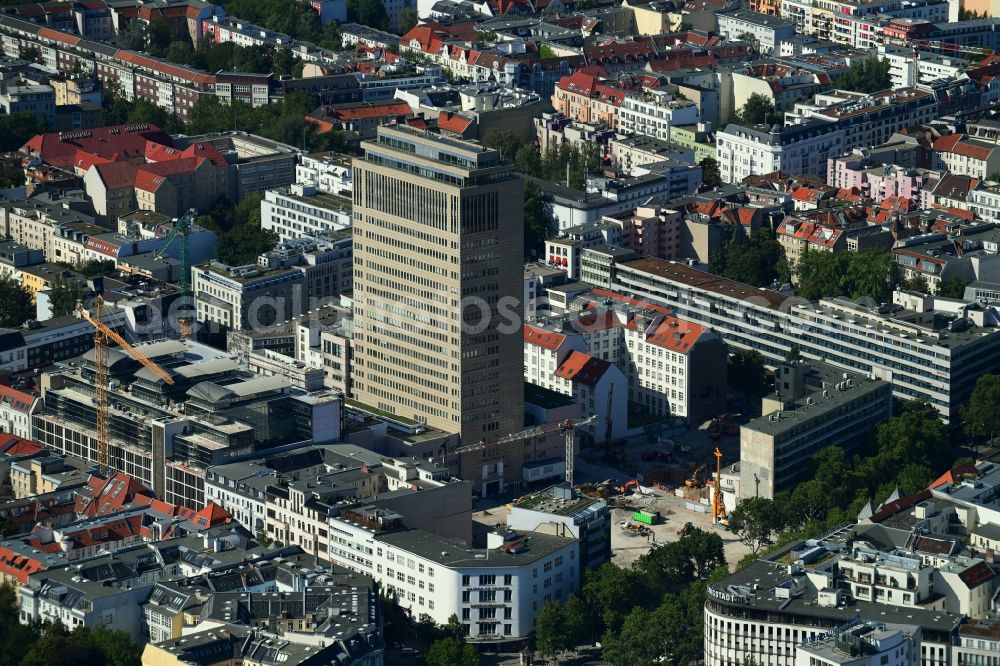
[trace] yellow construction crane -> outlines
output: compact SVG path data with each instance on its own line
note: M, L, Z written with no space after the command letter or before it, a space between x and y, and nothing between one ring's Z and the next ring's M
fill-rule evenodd
M101 321L102 311L104 304L103 298L98 296L93 317L79 302L78 309L81 316L95 328L94 342L95 360L95 369L97 461L101 472L107 474L109 470L110 415L108 393L109 386L108 365L108 340L114 341L133 358L169 384L175 383L172 377L162 368L133 347L120 335Z
M715 484L712 502L712 508L713 522L727 524L727 514L722 497L721 480L721 462L723 455L720 449L716 447L714 454L716 458L716 467Z

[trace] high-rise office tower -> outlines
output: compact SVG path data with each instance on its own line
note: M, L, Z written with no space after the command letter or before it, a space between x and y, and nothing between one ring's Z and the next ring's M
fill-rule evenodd
M523 275L523 183L493 149L403 126L379 127L376 140L363 142L364 157L353 162L354 236L354 351L353 398L398 416L424 421L431 427L461 435L462 444L490 441L523 428L523 344L519 318Z

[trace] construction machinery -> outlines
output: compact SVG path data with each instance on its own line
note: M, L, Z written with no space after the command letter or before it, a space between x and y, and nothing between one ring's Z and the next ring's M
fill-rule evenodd
M714 452L716 460L716 470L713 495L712 500L712 511L713 523L720 523L728 526L728 518L722 497L721 480L721 462L723 455L720 449L717 446Z
M575 429L593 423L597 417L593 415L585 419L575 421L568 419L560 424L560 430L565 434L565 480L571 487L574 482L575 460ZM610 416L608 420L610 423Z
M698 466L692 473L690 477L684 481L685 486L691 488L701 488L705 482L701 479L701 475L707 466L703 464Z
M576 420L567 420L556 423L550 423L537 426L518 432L509 434L499 439L489 442L484 439L474 444L464 445L447 452L447 456L457 456L463 453L468 453L478 450L497 450L509 443L532 438L548 434L557 430L565 434L566 480L572 487L575 464L575 433L576 429L592 424L597 419L596 415L584 419Z
M640 484L637 479L633 479L626 482L626 483L619 487L618 492L623 495L633 490L638 488Z
M175 384L174 379L162 368L128 343L124 338L111 328L104 324L102 320L104 304L103 297L98 295L93 316L78 302L78 313L95 328L94 342L97 461L101 472L106 474L110 471L109 458L110 424L108 346L109 340L116 343L133 358L169 384Z
M175 239L180 238L180 253L181 273L180 277L181 297L178 321L179 333L182 340L189 338L191 334L193 315L192 311L193 307L190 282L191 270L189 255L189 234L197 215L196 209L190 209L187 213L173 221L173 227L160 249L154 254L154 258L161 259Z

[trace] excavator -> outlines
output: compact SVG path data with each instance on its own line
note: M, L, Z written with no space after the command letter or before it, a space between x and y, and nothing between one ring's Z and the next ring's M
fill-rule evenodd
M618 488L618 492L623 495L632 490L636 489L640 484L637 479L633 479L628 481L624 484Z
M685 486L691 488L700 488L704 485L704 481L701 477L702 472L705 470L706 466L705 464L699 466L694 470L689 478L685 480Z

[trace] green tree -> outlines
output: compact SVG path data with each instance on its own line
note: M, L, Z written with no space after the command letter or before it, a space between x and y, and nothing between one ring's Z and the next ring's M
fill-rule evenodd
M5 152L15 151L19 149L36 134L44 133L47 129L44 117L30 113L16 113L8 115L0 116L0 151Z
M718 161L714 158L710 157L704 157L699 163L703 171L703 182L706 186L715 187L721 184L721 173Z
M475 647L457 639L449 636L434 642L430 647L424 657L424 661L427 666L480 666L480 656Z
M776 112L773 104L771 100L762 94L758 93L754 93L749 96L744 104L737 112L736 116L739 123L746 126L780 124L783 119L782 115Z
M942 280L938 288L937 295L948 298L964 298L965 289L968 283L960 277L954 276L946 279Z
M602 641L604 658L616 666L650 666L661 663L674 664L689 664L696 660L702 652L703 630L703 621L702 617L705 591L703 583L695 583L678 595L667 595L652 612L642 607L635 607L627 616L620 631L606 633Z
M25 288L8 277L0 278L0 326L7 328L18 328L26 321L35 317L35 309L30 292Z
M683 537L677 542L685 552L692 563L695 576L699 578L707 578L711 572L720 567L725 567L726 563L723 538L715 532L709 532L698 528L694 528L687 531Z
M77 272L88 278L113 275L117 270L116 262L113 260L103 260L91 259L80 263L74 267Z
M532 146L528 144L524 144L518 148L514 158L515 167L521 174L537 177L542 175L542 162L537 150Z
M30 648L39 638L41 627L37 622L22 625L19 621L19 608L17 592L13 585L7 583L0 586L0 663L7 664L19 664Z
M80 282L72 279L66 280L58 277L54 282L48 294L53 316L62 316L70 314L76 310L77 302L83 298L84 294L84 289Z
M378 0L348 0L347 5L347 15L348 21L375 28L382 30L388 30L392 27L388 15L382 2Z
M710 259L710 270L714 273L736 281L759 287L770 287L775 281L784 282L791 278L784 251L774 231L768 226L762 226L753 232L748 239L737 232L736 236L717 250Z
M117 32L114 39L116 45L121 48L136 51L141 51L145 49L147 36L146 25L137 19L133 19Z
M730 387L749 396L761 397L767 394L769 390L766 370L763 357L757 350L737 350L729 357L728 370L728 383Z
M784 527L780 511L773 500L761 497L749 497L740 501L730 515L730 524L736 533L741 543L749 547L754 555L770 541L772 535Z
M174 26L167 18L159 17L150 21L146 29L147 47L150 53L157 56L162 56L166 55L170 46L174 43L182 40Z
M980 376L976 382L968 403L962 406L960 411L963 427L968 436L981 441L992 442L1000 428L1000 375L991 375Z
M94 646L98 648L103 655L108 666L136 666L141 663L141 651L124 631L114 631L100 625L90 632L90 638Z
M607 562L596 569L587 569L585 576L585 582L580 593L586 606L590 611L595 625L602 631L616 632L637 601L644 598L644 581L628 570Z
M515 161L519 149L523 147L524 143L510 130L500 130L495 128L491 128L484 133L482 140L483 145L489 148L494 149L499 151L505 160L510 161Z
M876 302L886 302L889 298L897 276L896 265L890 252L876 249L868 249L857 252L837 252L811 251L807 249L801 256L795 266L795 281L798 294L805 299L814 300L830 296L854 298L868 298Z
M552 220L540 187L535 181L526 179L524 197L524 257L529 260L544 256L544 241L547 236Z
M464 641L465 631L457 615L453 613L449 618L447 623L441 628L444 635L452 637L460 641Z
M873 93L891 88L890 63L885 59L870 58L863 61L857 61L852 64L843 75L834 80L834 88L863 93Z
M928 294L930 290L929 284L926 278L923 274L917 274L916 276L910 279L906 280L903 286L907 290L924 294Z
M404 35L417 25L419 18L416 9L412 8L403 8L398 14L397 23L398 21L397 29L398 35Z

